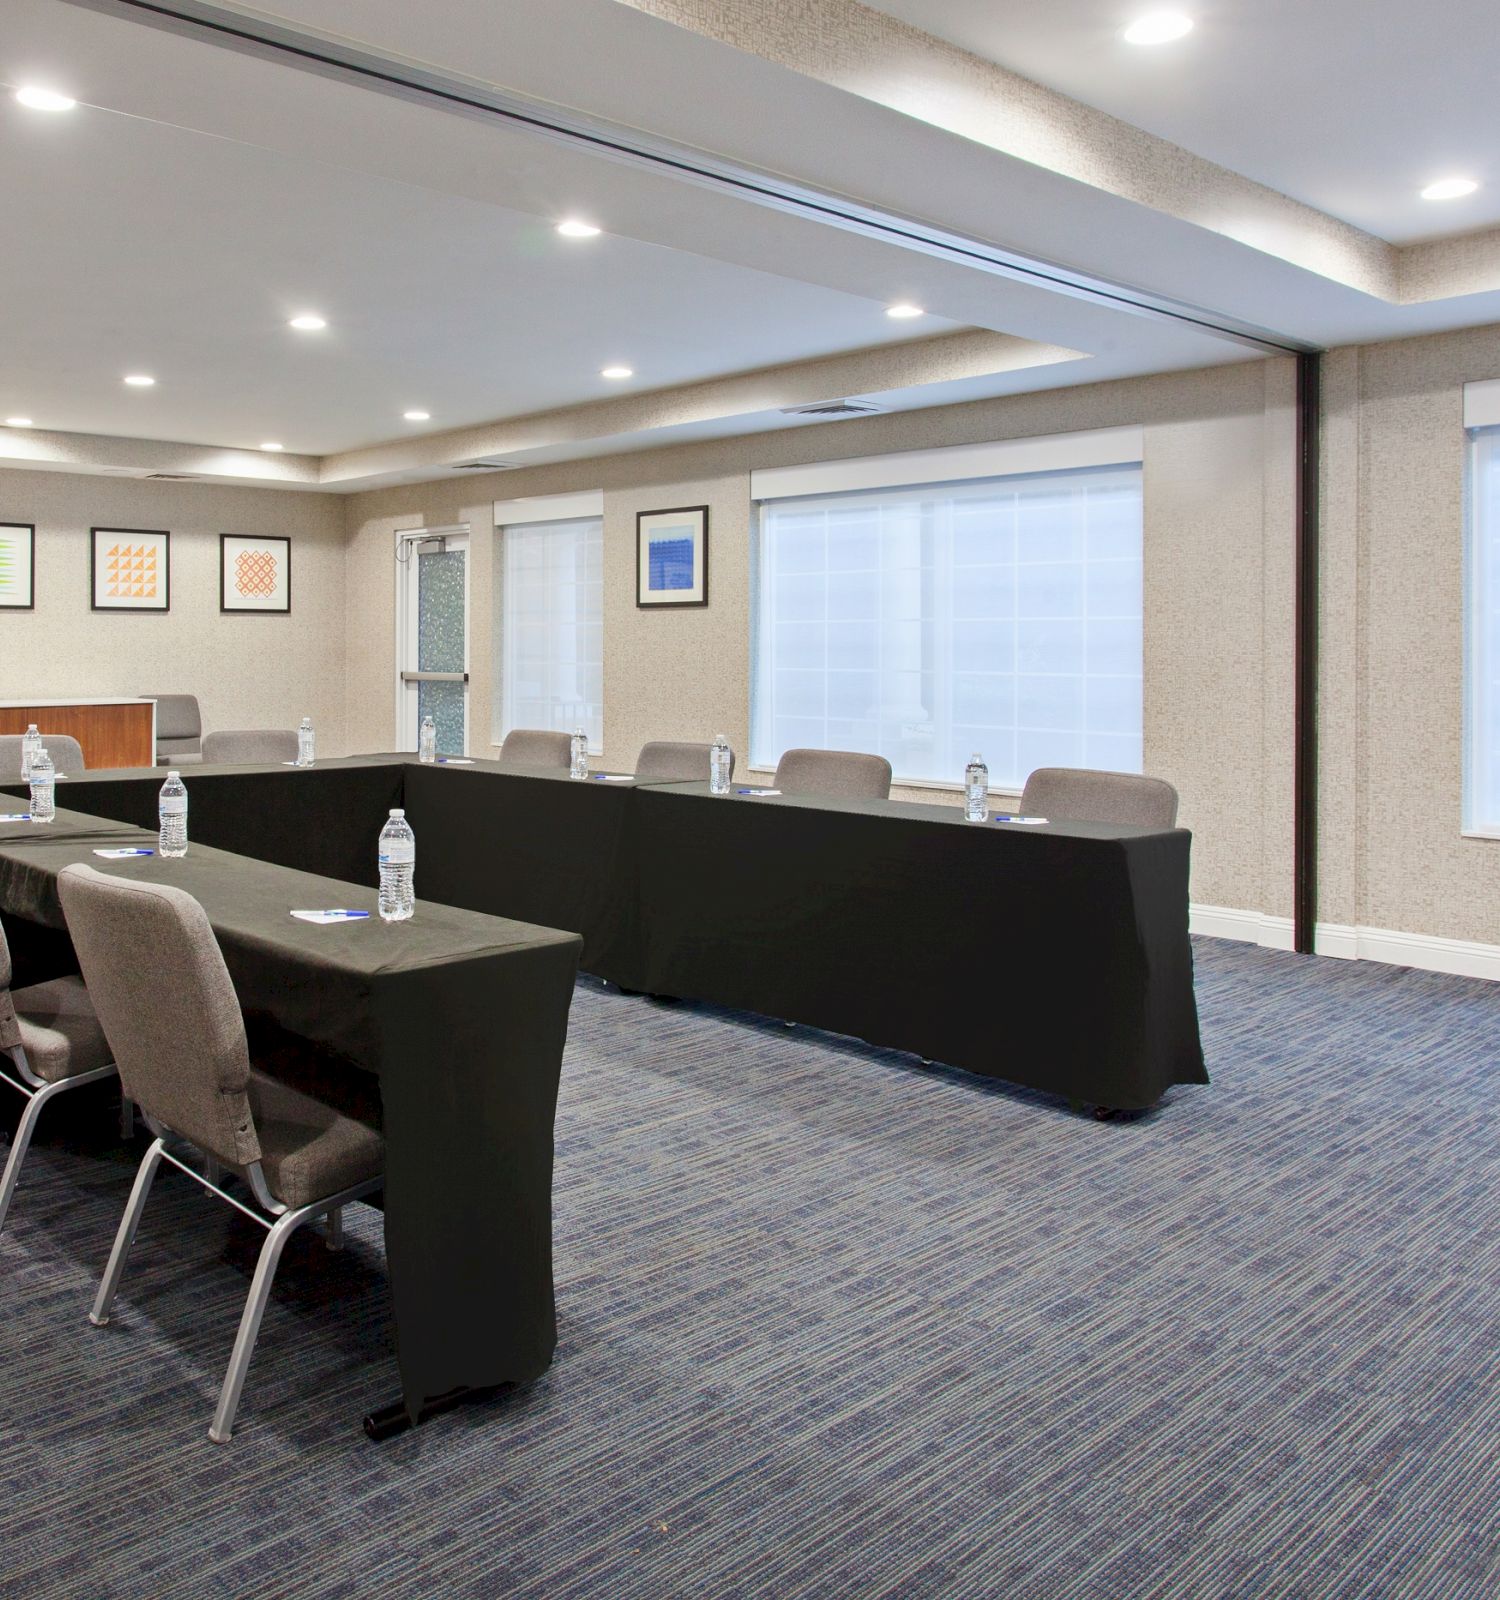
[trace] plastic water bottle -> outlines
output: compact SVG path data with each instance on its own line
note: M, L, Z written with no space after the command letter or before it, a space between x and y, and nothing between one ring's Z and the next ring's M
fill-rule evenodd
M51 823L55 817L55 769L47 750L38 743L32 757L29 776L30 790L30 812L32 823Z
M298 750L296 764L300 767L311 767L315 762L315 739L313 725L310 717L303 717L298 730Z
M42 741L36 724L29 724L22 740L21 751L21 781L29 781L32 761L36 751L41 745Z
M185 856L188 848L188 797L186 787L178 771L169 769L168 777L159 793L159 836L158 851L161 857L176 858Z
M435 763L437 756L437 745L435 724L432 715L426 715L421 722L419 732L418 759L424 763Z
M570 778L576 780L586 780L589 775L587 737L583 729L577 729L572 736L571 743Z
M979 752L974 752L971 756L965 772L965 815L967 822L986 822L988 815L988 769Z
M726 737L722 732L716 735L710 754L710 792L715 795L729 794L730 782L731 751Z
M387 922L411 919L415 909L414 879L415 861L415 837L402 809L392 809L379 837L379 916Z

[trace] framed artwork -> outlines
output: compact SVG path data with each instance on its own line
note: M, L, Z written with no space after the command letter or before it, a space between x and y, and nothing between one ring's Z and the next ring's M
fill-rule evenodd
M707 505L637 513L637 607L707 606L707 545L709 509Z
M168 531L92 527L91 532L91 606L93 610L168 611L170 606L170 535Z
M220 555L221 612L285 614L290 612L290 539L282 537L255 538L220 534Z
M0 523L0 609L33 609L35 596L34 580L35 525Z

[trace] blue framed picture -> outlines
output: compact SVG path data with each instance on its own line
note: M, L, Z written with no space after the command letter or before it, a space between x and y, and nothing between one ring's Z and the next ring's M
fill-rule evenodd
M706 606L707 602L707 541L709 508L705 505L637 513L637 607Z

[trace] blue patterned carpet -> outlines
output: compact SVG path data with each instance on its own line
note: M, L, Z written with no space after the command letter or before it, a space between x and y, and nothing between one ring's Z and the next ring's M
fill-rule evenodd
M1044 1600L1491 1600L1500 1590L1500 1105L1500 986L1198 941L1199 985L1213 1086L1178 1090L1149 1118L1097 1125L1039 1097L917 1067L913 1059L778 1024L579 987L560 1114L557 1225L562 1345L554 1370L531 1391L460 1411L381 1447L365 1442L357 1419L393 1394L378 1219L361 1210L341 1258L311 1239L289 1251L230 1448L204 1436L259 1236L176 1175L160 1179L113 1325L96 1331L84 1319L131 1177L102 1102L45 1125L0 1248L0 1593L20 1597L503 1597L507 1600L952 1596Z

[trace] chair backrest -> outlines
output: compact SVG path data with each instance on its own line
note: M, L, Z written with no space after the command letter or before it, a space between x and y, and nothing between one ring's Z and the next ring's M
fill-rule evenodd
M671 741L652 741L641 747L634 773L638 780L667 782L708 781L710 774L710 753L713 745L706 743ZM734 776L735 756L731 749L729 764L729 777Z
M260 1146L247 1094L250 1066L243 1016L221 952L203 908L179 888L114 879L80 863L61 870L57 887L83 977L118 1066L125 1092L153 1117L227 1165L245 1166L260 1158Z
M1044 816L1050 819L1139 825L1167 829L1175 826L1178 804L1177 790L1167 781L1137 774L1062 768L1041 768L1029 775L1021 799L1022 814Z
M217 731L204 735L202 742L202 756L204 764L221 763L281 762L296 759L298 752L298 735L295 729Z
M498 760L502 763L537 768L558 768L569 770L571 763L571 735L563 732L540 730L517 729L510 732L504 739Z
M201 716L197 698L192 695L169 694L145 697L155 699L157 735L159 740L200 739L202 732Z
M22 1042L10 990L13 979L13 967L3 924L0 922L0 1050L11 1050Z
M74 737L62 734L50 734L42 731L42 743L52 761L56 772L69 776L87 769L81 746ZM23 735L0 735L0 782L15 784L21 782L21 758Z
M772 785L786 794L802 794L854 799L888 799L893 770L888 760L881 756L863 753L815 749L791 749L782 754Z

